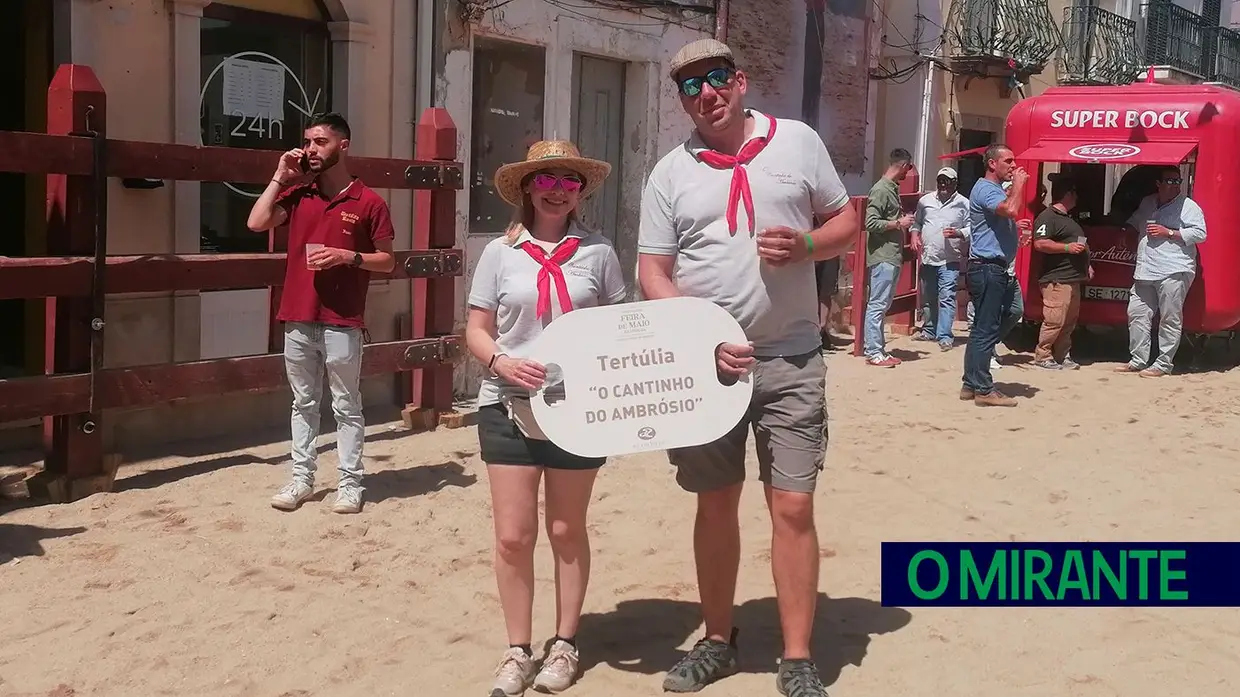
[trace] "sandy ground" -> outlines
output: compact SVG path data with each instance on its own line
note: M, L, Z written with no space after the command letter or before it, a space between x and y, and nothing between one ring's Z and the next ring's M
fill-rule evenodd
M0 695L114 696L161 695L279 696L484 695L504 639L492 574L488 490L472 428L409 437L379 424L368 443L370 503L362 515L347 518L328 512L335 454L326 446L320 496L296 514L270 510L267 498L287 477L286 443L211 455L212 444L187 445L179 456L126 465L117 492L62 506L0 509L3 605L0 627ZM832 442L817 508L824 568L815 655L833 694L854 697L905 695L1231 695L1240 681L1240 609L898 609L879 606L879 545L882 540L1228 540L1239 529L1240 369L1149 380L1112 374L1112 364L1093 364L1076 373L1047 373L1013 363L995 376L1022 400L1018 409L980 409L956 399L962 350L941 354L902 338L893 344L908 362L894 371L871 368L840 351L828 357ZM661 675L699 635L690 547L692 499L678 490L662 455L619 458L601 474L592 513L595 569L580 636L587 671L570 695L616 697L660 694ZM701 693L716 696L774 695L773 671L780 646L769 569L769 531L758 485L748 487L743 504L744 553L739 593L743 672ZM553 633L551 565L544 539L538 554L537 637Z

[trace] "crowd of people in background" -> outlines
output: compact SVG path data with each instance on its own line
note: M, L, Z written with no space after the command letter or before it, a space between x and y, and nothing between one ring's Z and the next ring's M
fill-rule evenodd
M969 295L969 334L964 353L960 399L984 406L1016 406L1016 400L995 388L992 371L999 367L995 349L1024 318L1024 297L1015 271L1018 247L1030 245L1038 255L1037 278L1043 316L1032 365L1043 370L1076 370L1081 366L1071 358L1072 335L1078 324L1085 286L1094 278L1087 235L1073 215L1079 201L1079 184L1071 173L1049 174L1049 189L1039 182L1032 220L1025 211L1030 175L1017 165L1012 149L997 143L984 151L985 173L966 196L958 191L959 177L952 167L938 170L934 191L921 196L911 214L902 205L898 187L912 168L912 157L905 148L891 151L886 170L869 192L865 216L867 277L862 341L865 361L875 367L896 368L902 361L886 351L884 323L899 284L906 240L917 261L917 284L922 322L914 340L936 343L945 353L956 346L957 291L963 286ZM1123 222L1137 238L1136 263L1127 307L1130 359L1117 370L1155 378L1171 374L1181 338L1184 301L1196 275L1197 247L1207 236L1202 208L1182 192L1183 179L1178 166L1159 168L1153 193L1145 196ZM1152 320L1158 315L1158 355L1151 360Z

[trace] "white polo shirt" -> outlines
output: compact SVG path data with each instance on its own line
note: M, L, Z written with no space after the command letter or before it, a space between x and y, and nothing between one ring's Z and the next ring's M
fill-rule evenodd
M555 279L551 283L551 312L542 318L536 316L538 295L537 278L542 266L517 245L534 238L525 230L511 245L503 236L486 245L474 269L468 305L496 312L497 350L513 358L527 358L530 346L550 321L562 314ZM626 287L617 256L609 240L598 233L586 232L573 223L567 237L582 238L575 255L561 266L574 309L617 303L626 297ZM478 407L502 402L503 397L528 397L530 392L488 374L481 385L478 397ZM555 247L536 241L549 256Z
M754 204L755 234L751 234L744 204L738 207L736 235L729 233L726 215L733 170L717 169L699 160L696 154L706 148L695 131L689 140L663 157L653 169L643 193L639 240L639 253L677 257L673 281L681 294L711 300L729 311L745 331L759 357L800 355L821 347L814 262L808 260L779 268L758 259L755 233L767 227L782 226L807 232L813 229L813 216L827 217L849 203L848 194L818 133L801 121L776 118L776 135L746 167ZM769 134L771 117L751 109L746 112L756 120L751 139Z

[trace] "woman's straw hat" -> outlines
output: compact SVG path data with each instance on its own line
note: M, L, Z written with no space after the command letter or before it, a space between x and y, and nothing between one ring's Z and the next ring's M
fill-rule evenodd
M512 206L520 206L523 200L522 182L529 175L542 170L565 169L578 173L586 182L580 194L583 199L601 187L612 168L607 162L582 157L577 147L569 141L551 140L537 142L529 148L526 160L501 166L496 172L494 179L496 191L503 200Z

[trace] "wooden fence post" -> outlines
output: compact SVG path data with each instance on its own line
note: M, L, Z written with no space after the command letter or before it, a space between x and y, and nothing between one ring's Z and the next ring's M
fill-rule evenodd
M45 459L43 476L32 482L32 493L36 490L53 500L68 501L93 493L74 486L73 482L105 474L100 413L47 417L43 419ZM94 256L97 206L93 177L49 174L47 178L47 251L50 256ZM88 66L67 64L58 68L48 88L47 133L56 135L79 134L92 130L102 135L106 133L106 99L104 91L94 72ZM90 297L76 298L48 298L45 325L45 373L85 373L91 370L92 301Z
M411 372L412 403L404 409L404 420L407 426L416 429L430 429L438 425L442 417L447 417L446 425L453 426L453 367L451 362ZM427 279L414 279L411 284L412 296L412 338L448 336L454 332L456 305L456 278L448 275ZM413 249L450 249L456 247L456 189L444 188L415 191ZM433 107L424 111L416 127L415 138L415 159L454 162L457 158L457 128L446 109Z

